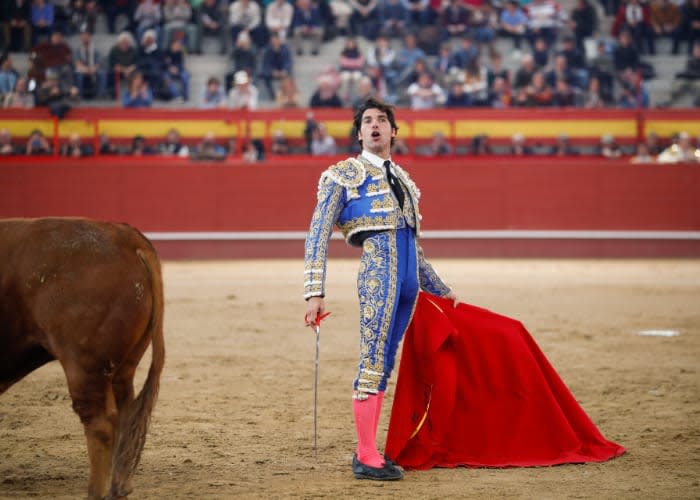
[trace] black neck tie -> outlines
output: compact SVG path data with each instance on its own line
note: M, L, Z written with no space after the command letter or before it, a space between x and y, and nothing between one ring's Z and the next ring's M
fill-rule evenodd
M386 170L387 178L390 186L393 192L399 203L401 209L403 210L404 202L404 194L403 190L400 185L398 178L392 173L391 168L391 161L387 160L383 162Z

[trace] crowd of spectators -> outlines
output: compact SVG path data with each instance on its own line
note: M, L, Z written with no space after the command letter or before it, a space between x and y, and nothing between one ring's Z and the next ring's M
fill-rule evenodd
M288 95L281 106L348 107L363 96L374 95L396 105L420 109L443 107L648 107L650 100L646 82L655 75L655 68L642 56L656 54L656 39L669 37L673 55L687 49L688 65L679 75L666 105L672 105L685 95L697 95L699 53L692 48L700 41L700 0L603 0L602 11L612 19L610 34L600 31L599 9L587 0L577 0L568 13L557 0L82 0L7 0L0 8L3 56L0 90L3 98L16 91L20 74L5 76L13 72L8 51L31 51L26 91L35 93L35 104L44 105L36 93L52 71L57 71L63 109L76 99L115 99L126 107L147 107L158 101L189 101L188 54L203 52L203 38L216 37L220 54L229 54L230 68L226 73L211 75L222 83L226 103L237 109L235 75L245 70L252 88L261 90L259 100L272 106L279 101L280 87L298 87L294 73L295 59L306 54L320 56L326 41L340 35L348 37L339 54L324 54L324 59L332 62L332 71L318 75L317 90L309 102L297 102ZM100 52L91 40L100 12L105 15L109 32L125 26L106 55ZM520 61L513 74L503 68L501 55L495 49L495 38L512 38L513 52L508 55ZM212 107L202 95L195 106ZM596 54L586 54L587 45L597 45ZM28 99L9 99L15 103L28 103Z
M264 107L348 108L371 95L410 109L548 107L607 108L642 108L651 106L647 81L655 76L655 68L643 56L656 54L658 38L670 38L670 53L688 52L687 66L676 75L666 106L689 96L700 107L700 0L603 0L602 14L610 17L611 32L601 32L600 10L588 0L577 0L569 12L556 0L64 0L6 0L0 8L3 54L0 60L0 101L4 107L46 106L60 118L81 100L110 99L126 108L150 107L159 101L192 102L190 108L254 110ZM204 38L215 38L218 53L228 55L230 68L209 77L203 92L191 97L187 56L203 52ZM316 87L308 102L303 102L294 70L299 57L322 57L329 63L312 84ZM104 15L115 42L104 55L92 40L99 15ZM326 131L321 127L309 131L309 151L333 151ZM500 37L513 41L509 59L519 61L514 71L507 70L493 42ZM14 69L11 52L29 51L30 65L26 75ZM429 150L444 155L456 149L444 137L436 136ZM338 54L329 54L327 41L339 36L346 37ZM489 142L483 137L469 147L474 151L484 150ZM252 143L249 148L251 157L261 148ZM83 144L68 149L73 152L89 149ZM529 148L513 145L514 151L526 152Z

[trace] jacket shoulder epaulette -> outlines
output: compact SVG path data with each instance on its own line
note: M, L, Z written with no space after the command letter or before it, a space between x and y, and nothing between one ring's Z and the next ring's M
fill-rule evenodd
M356 188L360 186L364 183L367 174L365 166L358 160L354 158L347 158L346 160L342 160L327 169L321 176L321 184L327 178L340 185L348 189Z

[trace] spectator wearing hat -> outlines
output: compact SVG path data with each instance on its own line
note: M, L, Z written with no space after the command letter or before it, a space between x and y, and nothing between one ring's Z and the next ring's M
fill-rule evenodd
M258 105L258 89L250 82L250 78L247 72L243 70L235 72L234 77L234 86L229 93L229 107L238 110L246 110L251 111L257 109Z
M87 30L83 30L80 34L80 42L78 46L74 51L73 62L74 60L74 71L75 83L78 89L81 99L87 97L86 87L88 86L93 90L89 94L100 98L106 96L107 80L107 75L102 56L95 46L93 42L91 33Z
M31 0L7 0L4 2L5 16L4 21L2 24L4 37L7 48L11 51L18 51L22 50L28 53L32 45L31 6Z

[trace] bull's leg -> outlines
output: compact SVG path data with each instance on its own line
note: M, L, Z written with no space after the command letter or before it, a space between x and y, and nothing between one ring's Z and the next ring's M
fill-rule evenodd
M89 499L102 499L107 494L111 475L112 459L117 411L110 378L103 373L99 374L88 374L81 370L74 370L66 369L68 384L73 404L73 408L83 424L86 437L89 462L89 474L88 495Z
M133 382L135 371L135 365L131 366L127 364L127 368L119 370L115 375L112 386L118 412L121 416L128 406L134 399L134 386ZM132 490L132 480L133 476L132 471L123 470L118 461L113 464L112 481L110 492L112 496L117 498L127 496ZM119 426L117 425L115 431L115 447L120 438L119 433Z

